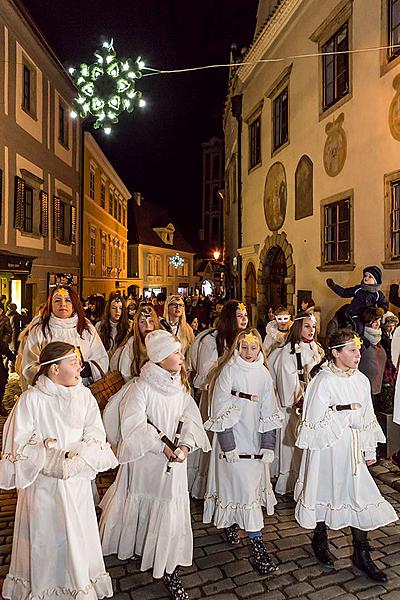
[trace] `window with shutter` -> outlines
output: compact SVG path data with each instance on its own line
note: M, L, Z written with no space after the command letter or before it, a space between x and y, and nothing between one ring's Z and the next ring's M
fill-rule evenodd
M3 203L3 178L2 176L3 172L0 168L0 225L2 221Z
M15 176L15 191L14 214L14 226L16 229L23 230L24 222L24 218L25 190L25 183L23 179L18 176Z
M46 237L49 235L49 231L48 208L48 193L42 190L40 193L40 234Z
M60 240L61 236L60 227L60 204L61 206L60 198L57 196L53 196L53 234L56 240Z
M71 206L71 219L70 232L71 244L75 244L76 242L76 214L77 216L76 208L75 206Z

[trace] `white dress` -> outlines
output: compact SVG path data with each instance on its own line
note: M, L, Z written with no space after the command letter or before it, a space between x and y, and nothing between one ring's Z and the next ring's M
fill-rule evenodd
M129 337L122 350L119 359L119 370L123 377L126 382L132 380L131 367L132 362L134 357L133 348L133 343L134 339L132 335L131 337Z
M297 501L295 512L296 519L303 528L314 529L318 521L323 521L332 529L340 529L349 526L362 530L371 530L384 526L397 520L397 516L392 506L381 495L366 465L366 460L374 460L377 443L385 441L385 437L376 419L371 399L370 384L366 376L357 370L352 375L338 374L325 366L311 382L306 392L301 425L296 445L303 450L302 461L298 480L296 484L295 497ZM362 404L361 409L336 412L328 407L355 402Z
M80 347L84 361L96 361L105 373L108 371L109 363L108 355L94 326L88 322L89 331L84 329L82 337L78 334L77 327L78 317L75 315L66 319L61 319L52 314L49 319L50 331L50 335L45 337L42 332L41 321L37 322L30 329L22 354L22 364L21 366L25 389L31 384L39 368L39 359L40 353L44 346L53 341L62 341ZM97 381L101 376L94 364L92 368L93 379Z
M284 331L279 331L277 322L275 319L266 324L266 335L264 339L263 346L264 352L268 355L274 347L280 347L284 345L289 334L290 330Z
M180 373L172 375L151 361L143 366L138 380L126 385L126 393L120 405L120 438L117 455L121 464L115 482L106 493L100 505L103 511L100 522L100 530L104 555L117 554L120 559L126 559L139 554L142 558L141 571L152 568L154 577L159 579L166 572L171 574L177 565L191 566L193 544L186 462L173 464L170 475L166 473L167 460L162 451L164 446L153 427L147 423L147 418L173 441L178 421L183 415L184 421L180 442L194 448L210 449L197 405L182 385Z
M277 468L278 478L274 491L279 494L285 494L293 491L297 479L301 457L301 451L295 447L299 419L294 406L303 394L303 387L298 378L296 355L291 353L291 346L289 343L272 353L273 359L274 380L280 408L284 414L284 421L282 427L277 436L277 451L279 464ZM319 347L315 342L310 343L300 342L301 356L306 382L313 366L319 363L321 359Z
M234 355L223 368L215 383L212 401L210 418L205 424L205 428L218 433L232 427L238 454L260 454L260 434L281 427L283 416L278 408L270 375L263 363L263 356L261 352L256 361L251 363L243 360L236 350ZM273 514L276 501L270 481L269 464L257 459L242 459L235 463L229 463L220 456L222 452L217 435L214 436L204 504L203 523L213 522L218 528L228 527L235 523L247 531L260 531L264 525L262 507L266 508L268 514ZM253 401L237 397L231 394L232 390L258 395L259 401Z
M397 327L394 331L391 344L391 348L392 362L396 369L399 369L400 347L400 327ZM398 376L396 380L394 399L393 420L396 423L400 425L400 376Z
M118 463L106 439L97 403L90 391L80 383L73 387L59 386L42 374L35 386L22 394L4 426L2 458L0 462L0 487L6 489L17 488L18 492L12 553L10 568L4 583L2 593L4 598L20 600L39 598L58 600L62 598L91 600L112 596L112 584L104 565L91 486L97 472L115 468ZM57 439L56 447L76 451L87 464L79 474L66 480L45 476L41 472L45 462L44 440L50 437Z

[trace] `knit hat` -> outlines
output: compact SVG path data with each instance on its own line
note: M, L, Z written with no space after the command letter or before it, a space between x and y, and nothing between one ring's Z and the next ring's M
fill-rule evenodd
M382 320L382 324L386 326L394 325L397 326L399 322L399 318L392 312L388 311L383 315Z
M178 339L166 330L155 330L148 333L145 338L145 345L150 362L159 363L173 353L181 349L181 344Z
M363 269L363 275L364 277L367 272L370 274L375 278L376 284L380 285L381 283L382 285L382 273L381 269L377 266L368 266Z

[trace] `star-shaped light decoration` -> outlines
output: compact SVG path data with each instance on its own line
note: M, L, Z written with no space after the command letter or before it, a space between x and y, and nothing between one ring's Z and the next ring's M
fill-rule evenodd
M178 252L175 252L177 253L173 256L169 257L169 261L172 266L176 269L183 266L185 261L185 259L184 258L180 256Z
M246 311L246 307L244 303L239 303L238 305L238 309L236 310L245 311Z
M258 340L256 336L251 332L247 334L246 333L243 339L243 341L247 342L249 344L258 343Z
M112 40L108 42L104 42L101 48L95 51L96 61L88 65L84 63L77 69L70 68L69 73L73 76L75 84L78 90L78 96L74 99L76 110L71 112L71 117L75 118L78 114L83 118L91 115L95 118L94 129L103 128L106 134L110 133L112 124L118 123L120 114L125 111L131 113L135 106L144 107L146 103L142 98L142 92L135 90L135 81L141 78L144 63L139 56L134 63L130 58L123 60L117 59Z

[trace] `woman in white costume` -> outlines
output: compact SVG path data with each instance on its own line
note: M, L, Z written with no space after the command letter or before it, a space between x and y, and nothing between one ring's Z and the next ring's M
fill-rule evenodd
M333 558L329 551L327 532L327 527L336 530L351 526L354 548L353 563L373 580L383 582L387 580L386 576L372 561L366 532L390 524L398 519L393 508L381 495L367 467L376 461L376 447L378 442L384 442L385 438L374 413L369 382L366 376L359 371L361 341L353 330L342 329L331 335L328 341L329 364L322 368L308 386L304 401L302 420L296 445L303 450L302 462L295 493L297 501L295 513L297 520L302 527L314 530L312 545L316 557L323 563L333 564Z
M21 386L24 390L30 385L39 369L39 358L41 350L49 343L55 341L62 341L79 347L84 361L84 369L81 374L84 384L88 384L91 378L98 379L102 376L92 361L97 362L104 372L108 372L109 362L107 353L95 328L85 316L82 305L76 292L72 287L56 286L51 292L38 320L35 320L29 330L22 354L21 368L22 372Z
M110 361L110 370L117 370L118 364L118 359L125 341L130 331L130 325L126 303L124 299L119 292L112 292L109 297L104 310L101 320L96 323L95 327L106 350ZM112 366L112 358L114 358L114 362Z
M232 345L238 332L244 330L248 325L248 319L246 305L236 300L229 300L224 305L218 319L216 328L207 330L197 336L189 351L189 358L194 375L193 380L193 386L195 390L195 398L199 402L201 414L204 421L208 419L208 376L212 368L216 366L218 360ZM188 468L189 491L194 498L203 499L206 485L209 460L209 455L198 452L189 455ZM210 441L213 436L209 435Z
M120 559L126 559L138 554L142 557L141 570L153 569L153 577L158 578L163 577L172 599L181 600L188 598L178 577L177 566L191 566L193 541L186 467L186 457L189 451L199 447L208 452L210 447L202 422L198 407L190 395L179 341L164 329L148 333L145 340L149 361L142 368L139 379L129 385L121 405L120 438L117 455L121 465L115 482L107 492L101 503L102 513L100 527L104 555L117 554ZM162 440L164 434L179 447L175 454ZM177 434L180 419L183 419L179 440ZM166 471L170 463L170 473ZM168 463L169 458L175 462Z
M301 456L301 451L295 447L299 419L296 409L301 407L305 389L312 367L319 363L324 354L322 348L314 341L315 329L315 319L307 314L300 314L295 318L285 345L271 354L270 367L273 371L273 377L280 407L284 415L284 421L282 427L277 436L278 472L278 479L275 486L275 493L282 494L293 492L299 471Z
M164 305L164 314L160 324L168 331L178 338L182 346L182 352L186 358L186 356L190 347L194 340L194 333L191 327L186 320L185 305L182 296L178 295L170 295L167 299Z
M205 424L205 428L214 432L213 445L204 504L203 523L212 523L219 528L225 528L228 543L239 544L239 527L247 532L253 552L256 569L263 575L276 571L276 567L266 551L262 538L264 522L262 507L266 508L268 515L273 514L276 502L270 480L269 465L274 458L275 430L281 427L283 416L278 408L271 377L265 365L265 358L262 348L262 339L256 329L249 329L238 334L231 349L217 366L210 386L211 404L209 420Z
M97 403L89 390L83 386L80 377L81 365L74 346L61 342L53 342L46 346L40 354L40 367L33 386L23 393L14 407L4 427L2 457L0 464L0 488L5 489L17 488L18 494L10 569L3 586L3 597L9 599L45 598L51 600L85 598L89 600L112 596L112 583L104 565L90 481L100 472L116 467L118 463L106 439Z

